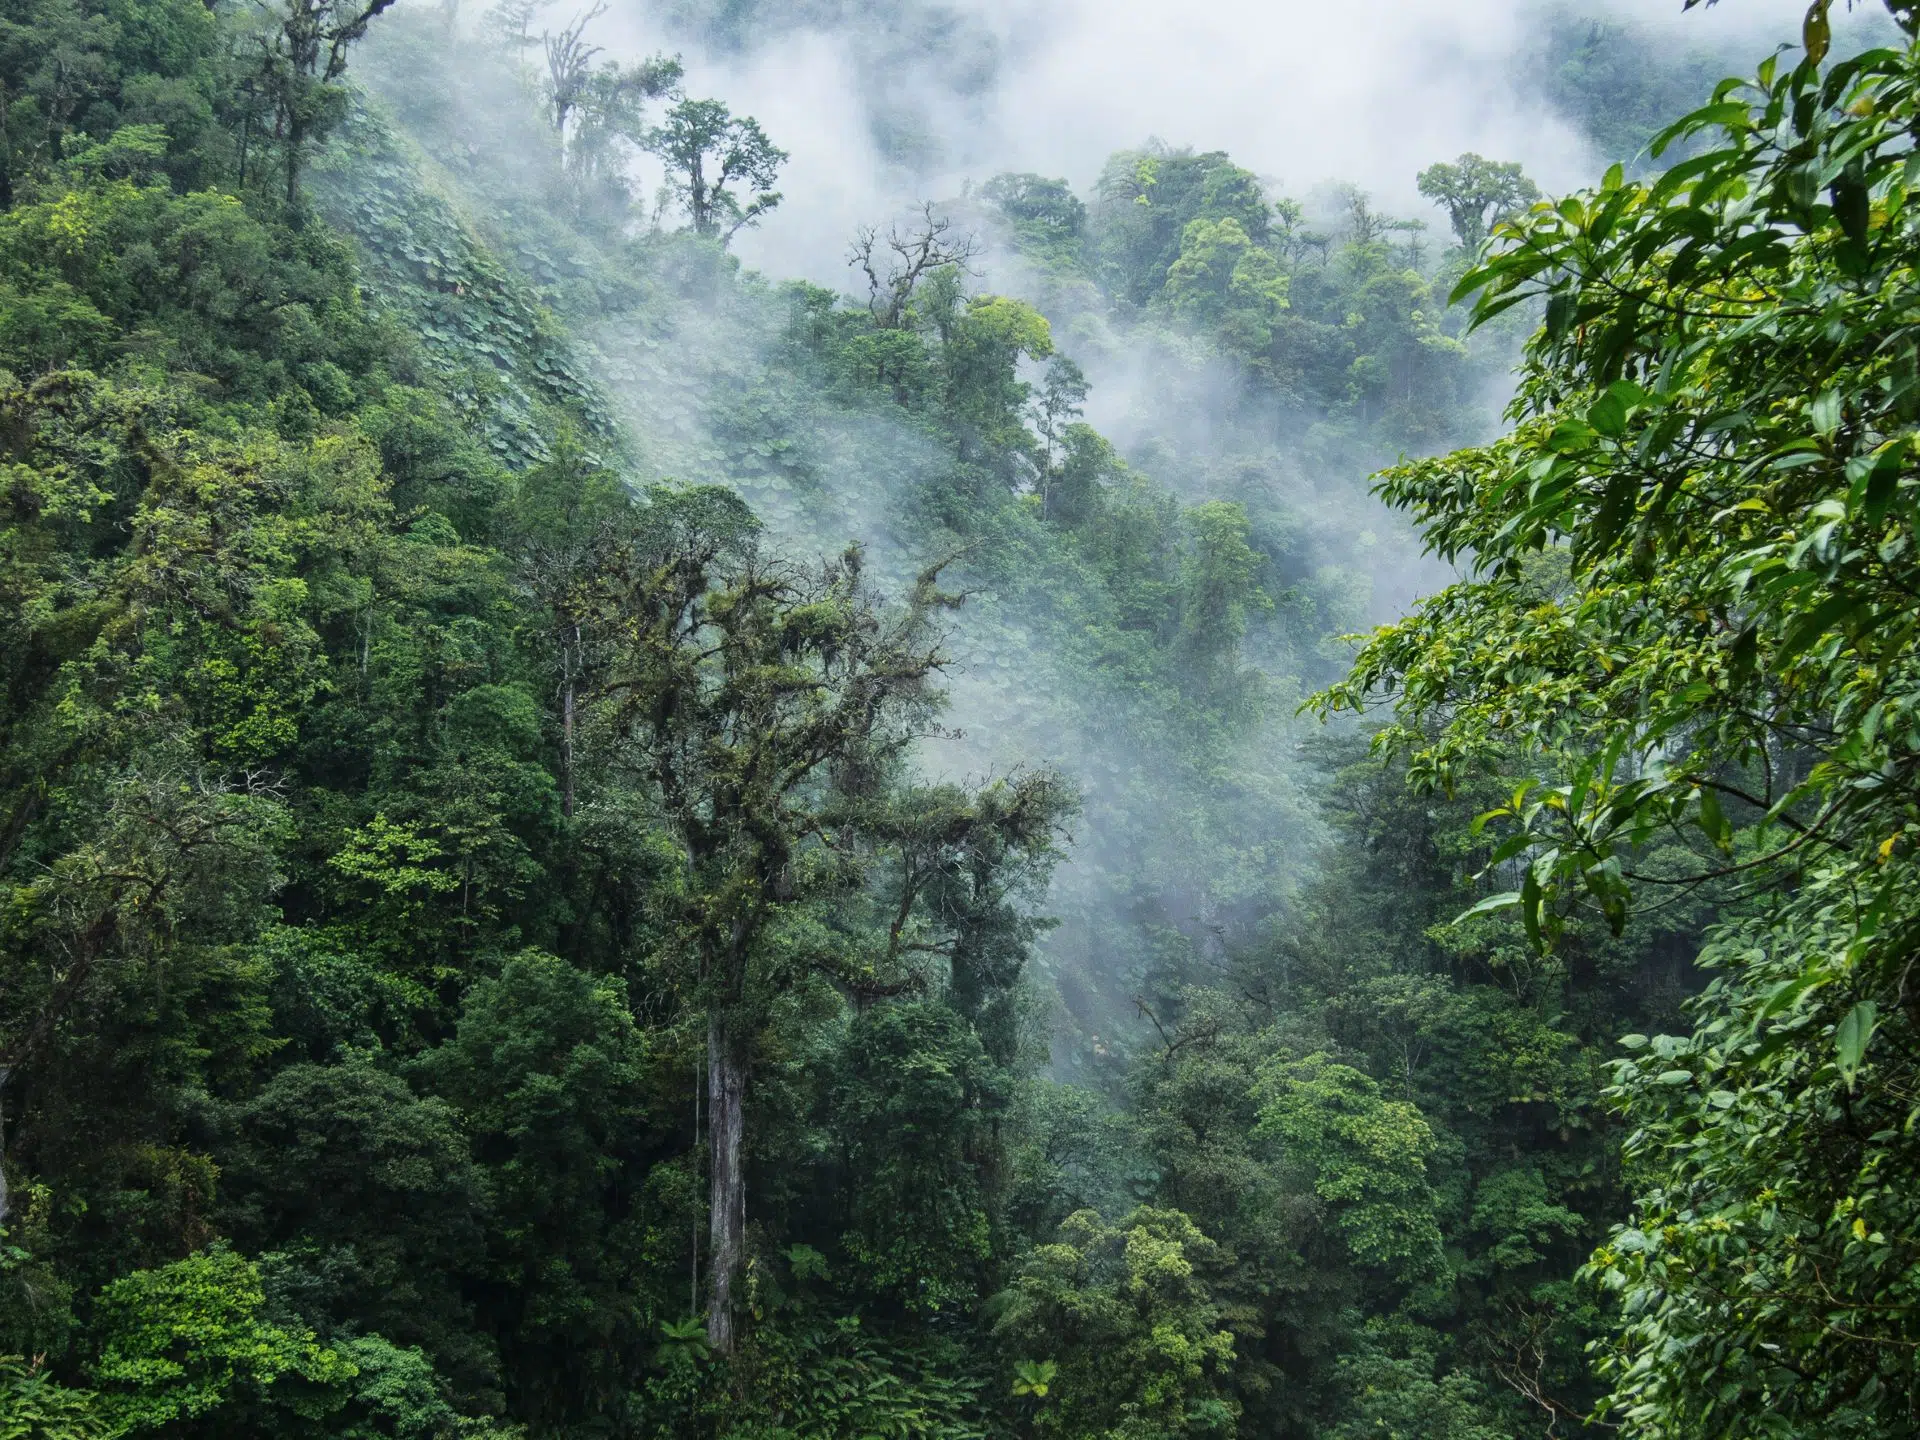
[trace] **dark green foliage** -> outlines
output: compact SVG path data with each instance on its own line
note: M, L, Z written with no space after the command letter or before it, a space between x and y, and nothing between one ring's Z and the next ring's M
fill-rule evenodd
M1513 217L1531 189L1515 168L1467 155L1422 177L1454 216L1457 250L1346 191L1308 205L1275 194L1227 155L1154 144L1115 156L1095 185L1010 173L854 246L865 295L765 282L723 242L772 206L779 151L722 103L680 98L678 62L596 63L589 11L540 42L532 8L16 0L0 23L0 1355L0 1430L7 1435L537 1440L1239 1436L1269 1440L1574 1435L1602 1401L1636 1435L1908 1433L1904 909L1907 364L1899 325L1910 54L1769 74L1752 112L1721 97L1690 170ZM1514 437L1388 477L1440 546L1490 567L1374 637L1340 703L1392 688L1410 779L1350 733L1308 741L1292 710L1347 662L1334 637L1410 600L1421 574L1356 483L1369 467L1480 434L1476 404L1533 311L1470 342L1443 294L1469 263L1488 303L1545 292ZM960 96L995 73L977 25L939 6L688 4L669 18L718 42L844 22L888 153L915 156L914 104L877 77L904 53ZM1628 124L1648 94L1603 33L1578 51L1594 104ZM688 228L651 224L623 169L643 144L669 161ZM1027 299L982 292L970 268L983 246L1019 252Z
M855 1176L842 1244L862 1287L912 1313L959 1309L978 1298L981 1276L993 1253L988 1186L996 1176L982 1174L979 1160L993 1154L993 1129L1006 1113L1010 1086L1004 1072L989 1059L976 1034L946 1005L883 1006L856 1020L843 1050L842 1067L831 1094L829 1125L848 1179Z
M225 1209L222 1228L250 1253L276 1256L271 1275L277 1295L296 1307L305 1322L322 1330L371 1328L401 1344L423 1346L444 1369L470 1384L485 1380L487 1360L465 1332L462 1299L454 1278L479 1269L489 1195L482 1173L472 1162L458 1112L439 1099L419 1100L404 1080L382 1070L364 1054L335 1065L296 1064L281 1071L226 1122L232 1138L217 1147Z
M1800 63L1769 58L1750 85L1729 80L1655 144L1696 141L1699 151L1652 182L1611 169L1599 188L1525 217L1461 284L1481 317L1541 296L1547 321L1530 345L1511 432L1490 446L1390 471L1382 492L1417 515L1440 553L1473 556L1474 573L1374 637L1327 706L1391 692L1397 713L1381 747L1404 752L1424 788L1451 789L1499 767L1517 774L1482 817L1506 888L1476 908L1515 911L1535 952L1595 922L1622 936L1638 913L1735 883L1699 958L1714 980L1691 1004L1692 1034L1630 1034L1607 1095L1634 1126L1624 1146L1636 1203L1583 1272L1619 1311L1602 1353L1609 1412L1646 1435L1911 1434L1916 1414L1911 1253L1913 1170L1911 931L1912 405L1905 299L1915 241L1905 124L1920 78L1911 11L1895 6L1903 43L1829 63L1828 5L1809 12ZM1516 1190L1501 1207L1550 1229L1549 1212Z

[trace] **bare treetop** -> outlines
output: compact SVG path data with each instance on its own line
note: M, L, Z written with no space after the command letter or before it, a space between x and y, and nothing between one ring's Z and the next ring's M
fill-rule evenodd
M915 289L924 277L949 265L971 274L970 262L980 253L976 237L970 232L955 233L951 219L936 215L933 203L923 202L918 221L905 230L896 222L882 235L875 227L861 227L849 252L848 266L860 268L870 285L868 308L881 328L894 329L902 327Z

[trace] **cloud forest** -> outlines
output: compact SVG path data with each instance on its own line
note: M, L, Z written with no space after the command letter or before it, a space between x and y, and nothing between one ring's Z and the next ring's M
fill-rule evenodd
M0 0L0 1440L1883 1440L1920 1431L1920 7L1793 1L1206 6L907 0Z

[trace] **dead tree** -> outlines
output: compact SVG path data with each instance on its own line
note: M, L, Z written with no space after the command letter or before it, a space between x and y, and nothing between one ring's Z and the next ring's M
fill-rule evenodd
M898 329L904 324L915 289L928 274L953 265L971 274L970 263L979 252L975 237L970 233L955 234L950 218L936 216L932 202L922 204L919 221L905 231L896 223L883 235L873 227L861 227L849 254L848 264L861 270L869 283L868 309L881 329Z
M601 47L587 44L584 39L585 28L606 12L605 0L596 0L595 4L558 33L544 32L541 37L548 63L552 123L564 146L570 116L580 103L591 80L593 58L601 53Z

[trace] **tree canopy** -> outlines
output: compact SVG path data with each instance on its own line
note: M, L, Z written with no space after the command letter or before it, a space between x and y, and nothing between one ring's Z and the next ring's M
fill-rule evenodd
M1639 1185L1635 1213L1596 1253L1587 1273L1614 1295L1625 1317L1607 1358L1612 1412L1645 1435L1879 1434L1913 1416L1912 1208L1911 1006L1913 766L1913 339L1901 321L1913 265L1906 117L1915 105L1915 50L1881 49L1824 65L1826 7L1815 6L1801 62L1773 61L1661 135L1657 149L1701 136L1699 151L1647 182L1611 171L1600 188L1511 221L1460 287L1482 320L1538 295L1546 321L1529 347L1510 434L1493 445L1393 471L1383 493L1416 513L1435 548L1475 572L1370 640L1350 680L1322 698L1328 709L1391 693L1397 716L1381 743L1407 751L1420 781L1446 789L1485 769L1515 776L1512 791L1480 820L1503 837L1492 858L1520 882L1479 906L1515 906L1534 940L1546 943L1584 903L1619 930L1633 910L1717 881L1733 890L1702 957L1713 980L1695 1003L1692 1035L1630 1036L1611 1093L1635 1127L1626 1149Z
M725 101L687 99L671 52L636 60L600 6L0 0L0 1434L35 1440L841 1440L1895 1436L1914 1434L1914 635L1913 18L1854 33L1823 3L1755 79L1714 88L1631 25L1530 19L1515 60L1600 150L1704 104L1592 189L1546 201L1515 164L1469 155L1419 172L1457 245L1350 185L1291 196L1226 152L1148 140L1073 178L1014 171L847 223L843 289L756 275L728 242L775 211L784 151ZM700 55L822 39L864 80L874 147L905 174L939 170L923 87L969 116L1004 74L987 23L934 4L673 2L647 8L648 31Z

